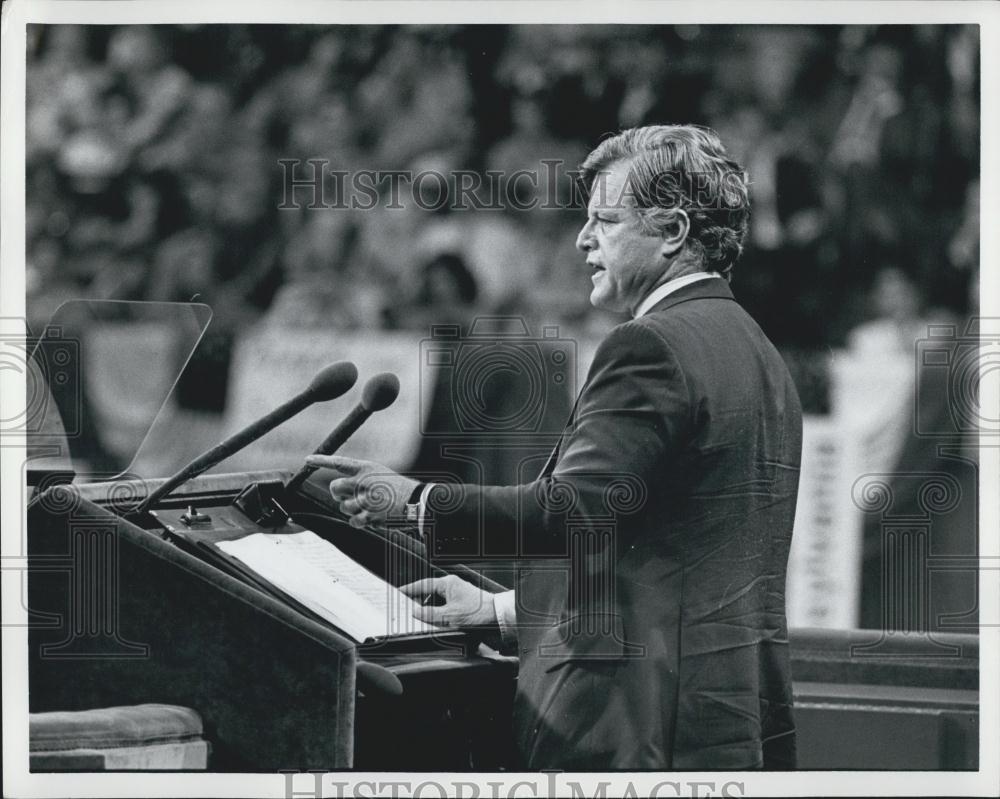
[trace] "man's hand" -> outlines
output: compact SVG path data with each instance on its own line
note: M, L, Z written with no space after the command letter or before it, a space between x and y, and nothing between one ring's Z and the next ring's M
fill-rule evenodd
M494 607L493 595L454 575L424 579L400 587L400 591L418 601L413 612L414 617L432 624L455 627L498 627L498 622ZM423 604L425 600L433 604Z
M330 481L329 488L334 499L338 501L341 512L348 516L350 525L358 528L384 520L388 515L398 517L404 514L406 502L419 482L403 476L378 463L331 455L309 455L306 459L306 464L317 467L333 469L342 476Z

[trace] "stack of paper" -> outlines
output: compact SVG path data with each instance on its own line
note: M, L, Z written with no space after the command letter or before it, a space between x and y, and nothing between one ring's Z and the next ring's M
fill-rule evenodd
M434 632L441 629L413 617L414 601L400 591L350 558L329 542L309 530L297 533L281 534L256 533L237 540L218 542L220 549L244 563L268 581L359 642L383 637Z

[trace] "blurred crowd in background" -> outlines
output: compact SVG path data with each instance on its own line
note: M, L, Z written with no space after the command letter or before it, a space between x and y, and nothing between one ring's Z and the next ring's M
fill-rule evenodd
M281 25L45 26L30 26L27 83L27 273L29 324L41 324L66 297L201 301L212 306L216 320L199 356L223 365L233 338L252 323L425 330L430 323L482 313L506 313L598 331L614 322L588 307L589 275L573 246L583 209L424 210L412 201L392 209L384 195L372 210L281 208L286 177L281 159L320 159L349 174L363 170L543 170L542 160L560 160L568 171L609 131L650 123L700 123L715 129L752 180L752 237L733 278L736 295L783 351L795 354L868 341L886 319L892 333L925 318L969 313L978 279L979 43L975 26L335 26ZM808 395L808 368L798 379Z

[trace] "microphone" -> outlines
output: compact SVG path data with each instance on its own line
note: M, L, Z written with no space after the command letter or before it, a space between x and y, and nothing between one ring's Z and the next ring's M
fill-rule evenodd
M358 659L356 663L356 677L359 689L373 693L394 696L402 695L404 691L402 683L396 675L384 667L374 663Z
M137 507L136 512L142 514L153 504L182 484L234 454L314 403L332 400L349 391L356 381L358 374L356 366L347 360L326 367L316 374L306 389L263 417L198 457L170 478L155 490Z
M388 372L375 375L367 381L364 387L361 400L313 453L319 455L330 455L336 452L357 429L375 412L389 407L398 397L400 385L397 375ZM294 475L286 486L286 492L298 490L304 482L318 467L305 465Z

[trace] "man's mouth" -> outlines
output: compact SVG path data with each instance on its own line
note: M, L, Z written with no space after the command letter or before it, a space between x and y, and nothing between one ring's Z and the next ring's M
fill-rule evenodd
M605 271L604 267L600 265L595 263L587 262L588 264L595 273Z

